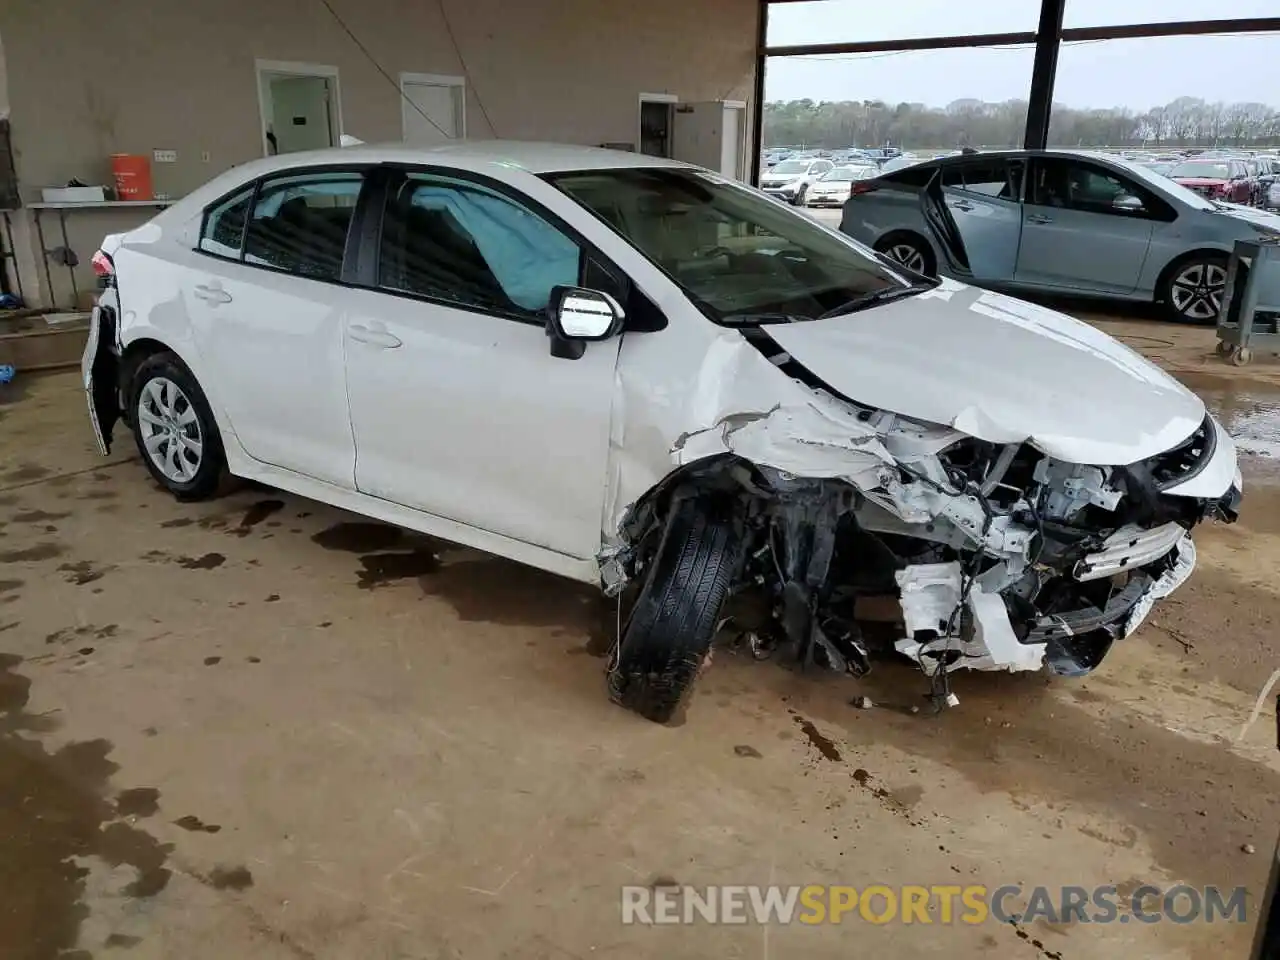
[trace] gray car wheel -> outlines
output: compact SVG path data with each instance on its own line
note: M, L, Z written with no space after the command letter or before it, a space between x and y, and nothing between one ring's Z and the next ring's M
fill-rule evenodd
M876 244L875 249L886 257L916 273L928 276L936 276L936 268L932 252L924 241L906 233L896 233L883 238Z
M1186 323L1205 324L1215 324L1222 305L1227 277L1227 260L1224 255L1204 254L1192 258L1179 264L1168 273L1163 298L1173 319Z

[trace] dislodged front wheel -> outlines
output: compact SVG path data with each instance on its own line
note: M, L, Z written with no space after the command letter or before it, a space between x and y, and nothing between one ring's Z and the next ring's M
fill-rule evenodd
M691 689L710 650L722 607L739 564L742 535L731 505L700 499L677 500L660 544L621 637L608 672L611 699L655 722L668 722Z

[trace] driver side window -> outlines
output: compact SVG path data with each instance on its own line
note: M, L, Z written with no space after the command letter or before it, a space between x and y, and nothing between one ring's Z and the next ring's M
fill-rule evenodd
M1059 158L1046 158L1036 161L1028 201L1036 205L1127 217L1157 216L1159 212L1149 192L1138 184L1111 171L1087 163Z
M464 307L540 323L554 286L577 285L582 274L583 253L578 244L550 222L498 191L467 180L431 175L410 175L388 198L382 236L378 285L387 290L415 294Z

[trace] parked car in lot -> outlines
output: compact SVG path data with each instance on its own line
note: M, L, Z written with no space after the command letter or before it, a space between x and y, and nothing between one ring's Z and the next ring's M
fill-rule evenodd
M1252 208L1210 200L1142 167L1116 158L1075 151L1012 151L932 161L855 185L843 215L841 230L919 273L945 275L994 289L1080 295L1163 303L1172 319L1198 323L1214 323L1221 306L1228 258L1236 240L1280 234L1280 217ZM1280 302L1280 291L1265 291L1264 302Z
M778 163L762 174L760 180L761 189L767 193L794 204L802 204L810 187L834 168L834 164L828 159L815 157L793 158Z
M1198 158L1177 163L1167 174L1169 178L1206 198L1228 202L1247 204L1253 201L1253 186L1247 165L1244 160L1228 158Z
M857 674L876 650L857 628L857 596L899 595L906 635L885 645L943 681L952 669L1088 671L1193 569L1191 529L1206 518L1234 519L1241 491L1234 444L1193 393L1104 333L1060 314L949 280L926 279L755 191L700 168L631 153L499 142L432 149L363 146L255 160L212 180L135 230L107 237L92 261L107 285L94 309L82 369L94 433L104 454L123 419L152 478L181 501L214 497L225 472L601 586L628 601L607 671L611 697L655 720L669 719L704 664L729 591L758 589L777 618L760 625L761 641Z
M873 164L851 165L836 166L810 187L805 196L805 205L812 207L840 207L848 200L853 182L876 176L879 168Z

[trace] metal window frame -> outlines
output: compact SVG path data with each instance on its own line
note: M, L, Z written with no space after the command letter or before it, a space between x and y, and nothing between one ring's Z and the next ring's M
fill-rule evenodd
M1046 149L1059 52L1063 43L1100 40L1280 32L1280 17L1214 19L1066 28L1062 26L1066 0L1042 0L1037 31L1027 31L853 42L836 42L769 46L767 38L769 9L775 5L814 0L759 0L753 119L752 183L759 183L766 68L770 57L854 54L1020 45L1033 46L1035 51L1028 101L1028 112L1023 149Z

